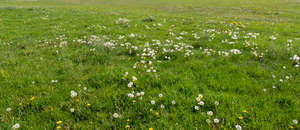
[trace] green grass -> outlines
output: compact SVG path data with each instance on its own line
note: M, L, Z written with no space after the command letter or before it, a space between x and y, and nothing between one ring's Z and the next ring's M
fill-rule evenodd
M300 69L294 66L300 62L289 60L295 55L300 56L300 12L300 3L296 0L185 0L82 0L39 0L35 1L23 0L0 0L0 129L11 129L13 125L20 123L20 129L55 129L60 126L64 129L126 129L126 124L132 129L225 129L235 129L236 125L240 125L244 129L300 129L299 124L294 124L293 120L300 120ZM144 48L149 48L155 50L156 55L155 59L141 57ZM130 98L127 95L133 91L145 93L141 101L138 97ZM199 94L203 94L204 105L200 107L196 99ZM249 33L260 33L256 38L244 38ZM143 64L137 64L136 70L132 67L142 60L147 61L147 70ZM204 48L212 49L216 52L211 55L206 54ZM133 87L128 88L128 83L132 80L132 76L136 76ZM231 54L230 49L239 49L242 54ZM234 40L228 32L236 32L238 39ZM218 56L218 51L228 52L229 56ZM127 18L129 22L117 23L120 18ZM225 39L236 42L235 44L221 43ZM288 51L287 40L292 40L292 45ZM77 91L77 96L72 98L70 91ZM152 66L157 72L145 72ZM127 42L132 44L127 48L121 45ZM163 48L176 51L163 53ZM159 40L161 44L157 46L153 40ZM212 111L214 116L208 116L207 111ZM118 118L113 117L114 112L120 114ZM213 123L214 118L219 119L219 123ZM269 36L275 36L277 40L271 40ZM113 42L114 47L105 45ZM155 105L151 105L151 100L155 100ZM199 106L200 110L195 110L195 106ZM70 108L74 108L75 112L70 112ZM185 56L190 51L193 55ZM128 76L124 76L125 72L129 72ZM137 50L129 49L136 46ZM181 32L188 32L182 36ZM132 33L136 37L129 37ZM254 56L255 51L259 56ZM289 76L289 81L284 77ZM284 79L282 84L279 79ZM164 94L160 99L159 94ZM173 99L177 104L172 104ZM161 108L162 103L166 108ZM8 113L7 108L12 108ZM208 118L212 123L207 123ZM62 120L61 124L55 123ZM165 40L174 41L169 43ZM118 38L124 36L123 40ZM218 101L219 105L214 104ZM197 34L198 38L193 35Z

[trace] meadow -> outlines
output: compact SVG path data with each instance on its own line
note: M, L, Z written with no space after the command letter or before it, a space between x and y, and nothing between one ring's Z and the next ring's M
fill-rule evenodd
M300 129L300 67L300 0L109 0L0 0L0 130L16 129L25 130L43 130L60 129L64 130L91 129L99 130L106 129L135 129L158 130L166 129L203 130L207 129L270 130Z

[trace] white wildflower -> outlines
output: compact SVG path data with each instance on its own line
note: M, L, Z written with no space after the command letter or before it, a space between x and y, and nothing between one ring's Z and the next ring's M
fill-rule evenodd
M9 106L6 110L8 112L10 112L12 110Z
M215 101L215 105L219 105L219 102L217 101Z
M153 100L151 100L151 104L154 105L155 103L155 101Z
M175 100L173 100L172 103L174 106L176 104Z
M205 104L203 103L205 102L201 101L200 100L199 105L203 106Z
M70 94L71 92L71 96L72 98L77 96L77 92L76 92L72 90L71 90Z
M208 111L207 114L208 116L212 116L213 114L213 112L212 111Z
M71 112L73 113L75 110L74 108L71 108L70 111Z
M194 106L195 111L196 110L199 110L199 106Z
M134 94L130 93L129 92L128 97L133 98L134 96Z
M298 124L298 120L293 120L293 122L296 126Z
M206 121L208 124L212 122L211 121L210 119L206 119Z
M13 128L11 129L16 129L20 128L20 124L18 123L17 123L11 127Z
M137 81L137 78L134 76L132 76L132 79L133 81Z
M163 110L165 107L162 103L160 106Z
M242 127L239 125L237 125L235 126L237 130L242 130Z
M214 121L214 123L217 123L215 124L219 123L219 119L215 118Z
M128 88L131 88L133 86L133 82L129 82L128 84Z
M119 116L119 114L118 113L114 113L113 116L114 118L118 118Z
M159 96L160 98L164 95L160 93Z

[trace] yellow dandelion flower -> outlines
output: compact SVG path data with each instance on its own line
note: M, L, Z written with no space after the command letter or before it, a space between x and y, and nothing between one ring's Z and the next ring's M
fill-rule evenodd
M153 130L153 128L149 128L149 130Z
M92 106L90 105L92 104L87 104L88 107Z
M129 120L131 119L127 119L127 122L131 121Z
M159 116L159 113L157 112L154 114L157 116Z
M22 103L20 101L19 106L22 106Z
M136 100L131 101L134 103L136 103Z
M61 129L61 126L57 126L56 129Z
M29 99L32 101L36 98L33 96Z
M295 126L290 126L291 129L295 128L293 127Z
M153 109L151 107L150 112L153 112Z
M248 112L246 110L242 110L243 114L244 113Z
M242 120L243 118L243 116L238 116L240 117L238 118Z
M58 125L62 123L62 121L57 121L56 124Z
M125 127L126 128L130 128L130 125L127 124Z

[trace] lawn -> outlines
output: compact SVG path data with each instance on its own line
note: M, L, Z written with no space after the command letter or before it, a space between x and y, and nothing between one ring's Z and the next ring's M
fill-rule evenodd
M173 129L239 129L261 129L265 130L290 129L300 129L300 60L300 0L137 0L0 0L0 130L13 129L29 130L58 129L72 130L83 129L145 129L150 130Z

